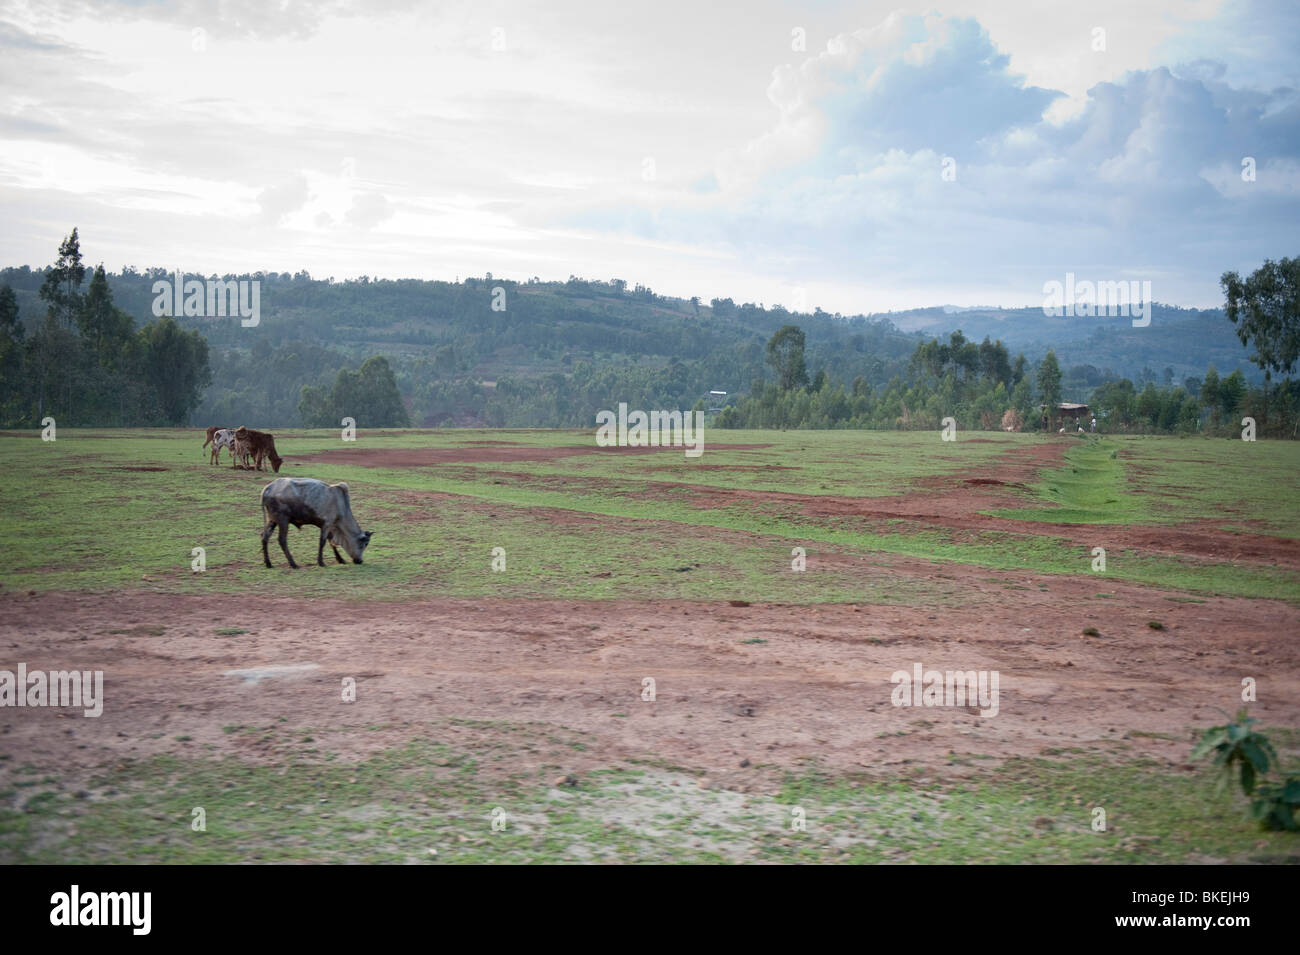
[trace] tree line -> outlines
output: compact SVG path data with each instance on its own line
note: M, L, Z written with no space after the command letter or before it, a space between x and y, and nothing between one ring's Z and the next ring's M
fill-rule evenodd
M1290 372L1300 340L1295 331L1296 259L1271 263L1246 278L1224 273L1226 309L1171 316L1160 346L1134 352L1137 330L1106 328L1097 348L1066 344L1064 354L1110 363L1116 354L1130 354L1125 374L1085 364L1061 366L1054 351L1034 365L998 340L975 341L960 333L929 339L899 330L887 317L801 312L720 298L679 300L621 280L513 281L486 276L454 282L316 279L306 273L253 273L262 286L263 320L253 329L236 319L160 318L138 328L133 315L149 315L153 283L176 276L162 269L85 272L75 230L51 268L2 270L0 294L0 424L31 426L55 411L74 424L180 424L197 422L268 427L336 427L349 416L361 427L424 426L584 427L621 401L643 408L693 408L713 390L728 391L728 406L714 423L729 427L931 428L950 415L966 428L1044 428L1041 407L1067 399L1091 404L1105 429L1180 431L1228 428L1234 415L1254 414L1268 434L1295 430ZM1198 368L1168 342L1206 339L1206 321L1226 326L1226 314L1241 343L1254 348L1264 381L1237 371L1176 379ZM1232 362L1231 349L1216 346L1213 357ZM1139 362L1166 366L1161 376Z
M936 430L950 417L963 429L1022 431L1059 428L1063 375L1054 350L1050 350L1034 369L1020 352L1013 361L1001 340L973 343L958 329L945 341L936 337L917 345L903 375L893 376L883 388L875 389L861 375L846 383L820 369L811 380L807 374L804 331L792 324L780 328L767 342L766 359L775 380L755 379L747 396L720 412L714 426L725 428L846 428ZM1108 378L1094 388L1085 402L1103 432L1239 435L1243 418L1254 419L1258 435L1295 438L1300 430L1300 384L1290 379L1300 354L1300 258L1269 261L1245 279L1230 271L1220 278L1226 301L1224 312L1243 345L1253 349L1250 359L1264 371L1264 382L1251 385L1239 369L1222 378L1212 363L1203 376L1159 387L1150 379L1139 390L1129 378Z
M159 318L138 328L133 317L115 304L102 263L90 272L89 283L76 228L60 244L56 261L45 273L38 295L46 310L31 335L19 319L18 299L10 285L0 286L0 423L6 426L33 426L49 416L62 426L164 426L185 424L211 379L208 342L196 331L184 329L172 318Z

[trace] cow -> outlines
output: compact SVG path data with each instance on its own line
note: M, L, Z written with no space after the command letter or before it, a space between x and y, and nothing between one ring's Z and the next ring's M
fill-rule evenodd
M219 429L214 434L212 440L211 463L215 465L219 463L220 452L222 448L228 449L233 457L237 454L236 443L233 430L228 429Z
M283 459L276 453L273 437L271 434L254 430L241 426L235 433L236 440L245 444L247 450L246 454L251 454L253 458L254 470L261 470L264 462L269 459L274 472L278 473Z
M232 432L232 468L239 469L252 469L251 449L245 428L241 428Z
M214 440L215 434L220 430L230 430L228 429L224 429L220 426L209 426L206 430L205 440L203 443L202 448L206 449L210 443Z
M298 568L287 547L287 530L290 523L300 529L304 524L320 527L317 563L324 568L323 551L326 542L330 544L337 562L346 563L338 550L340 544L355 564L363 564L362 556L372 536L372 532L362 532L351 510L349 488L346 482L330 485L318 480L307 478L278 478L264 487L261 497L265 523L261 535L262 549L266 568L272 568L267 545L271 535L278 527L280 546L291 568Z

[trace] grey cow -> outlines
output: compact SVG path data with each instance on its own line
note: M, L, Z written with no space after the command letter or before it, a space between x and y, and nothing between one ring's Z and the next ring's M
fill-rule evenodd
M306 524L319 527L318 565L324 566L323 547L329 542L338 563L345 563L337 548L341 545L355 564L361 564L363 553L371 538L371 532L362 532L351 510L348 484L344 483L329 485L318 480L306 478L280 478L266 485L260 498L266 521L260 538L266 567L272 567L267 546L272 533L278 528L280 546L292 568L298 568L287 547L287 530L290 523L299 529Z

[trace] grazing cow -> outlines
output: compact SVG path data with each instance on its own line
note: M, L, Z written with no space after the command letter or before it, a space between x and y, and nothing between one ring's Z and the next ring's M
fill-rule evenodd
M278 528L279 544L291 567L298 568L287 547L287 530L290 523L300 529L304 524L320 527L317 564L324 567L323 550L328 540L338 563L345 563L338 549L340 543L354 563L361 564L364 551L371 539L371 532L362 532L351 510L348 484L344 483L329 485L318 480L306 478L278 478L264 487L261 498L265 522L261 537L265 566L271 568L268 550L268 542L273 531Z
M283 459L276 453L273 437L271 434L241 427L235 431L236 440L245 444L248 452L253 456L254 469L262 470L263 463L269 459L274 472L278 473Z
M214 434L212 439L211 464L218 464L221 448L227 448L233 457L237 452L234 431L230 429L219 429Z

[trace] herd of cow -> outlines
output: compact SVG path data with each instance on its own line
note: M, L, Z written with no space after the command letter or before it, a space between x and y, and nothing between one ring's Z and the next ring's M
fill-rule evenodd
M355 564L363 564L363 554L373 533L361 530L351 510L349 486L345 483L329 484L315 479L280 477L263 487L261 502L264 517L261 541L265 567L272 568L267 545L271 536L278 528L278 542L291 568L298 567L287 547L287 531L290 523L300 530L305 524L320 527L317 563L324 568L323 549L329 544L338 563L346 563L339 550L340 545ZM262 470L262 464L269 461L274 472L278 473L283 459L277 454L272 435L243 427L232 429L214 426L208 428L202 448L212 447L211 462L217 465L221 448L229 448L234 466Z
M244 426L234 429L212 426L207 429L203 448L211 447L210 464L219 464L221 449L228 449L232 458L232 467L257 470L263 470L263 464L269 462L274 472L278 473L283 459L276 452L273 436L269 433L248 429Z

